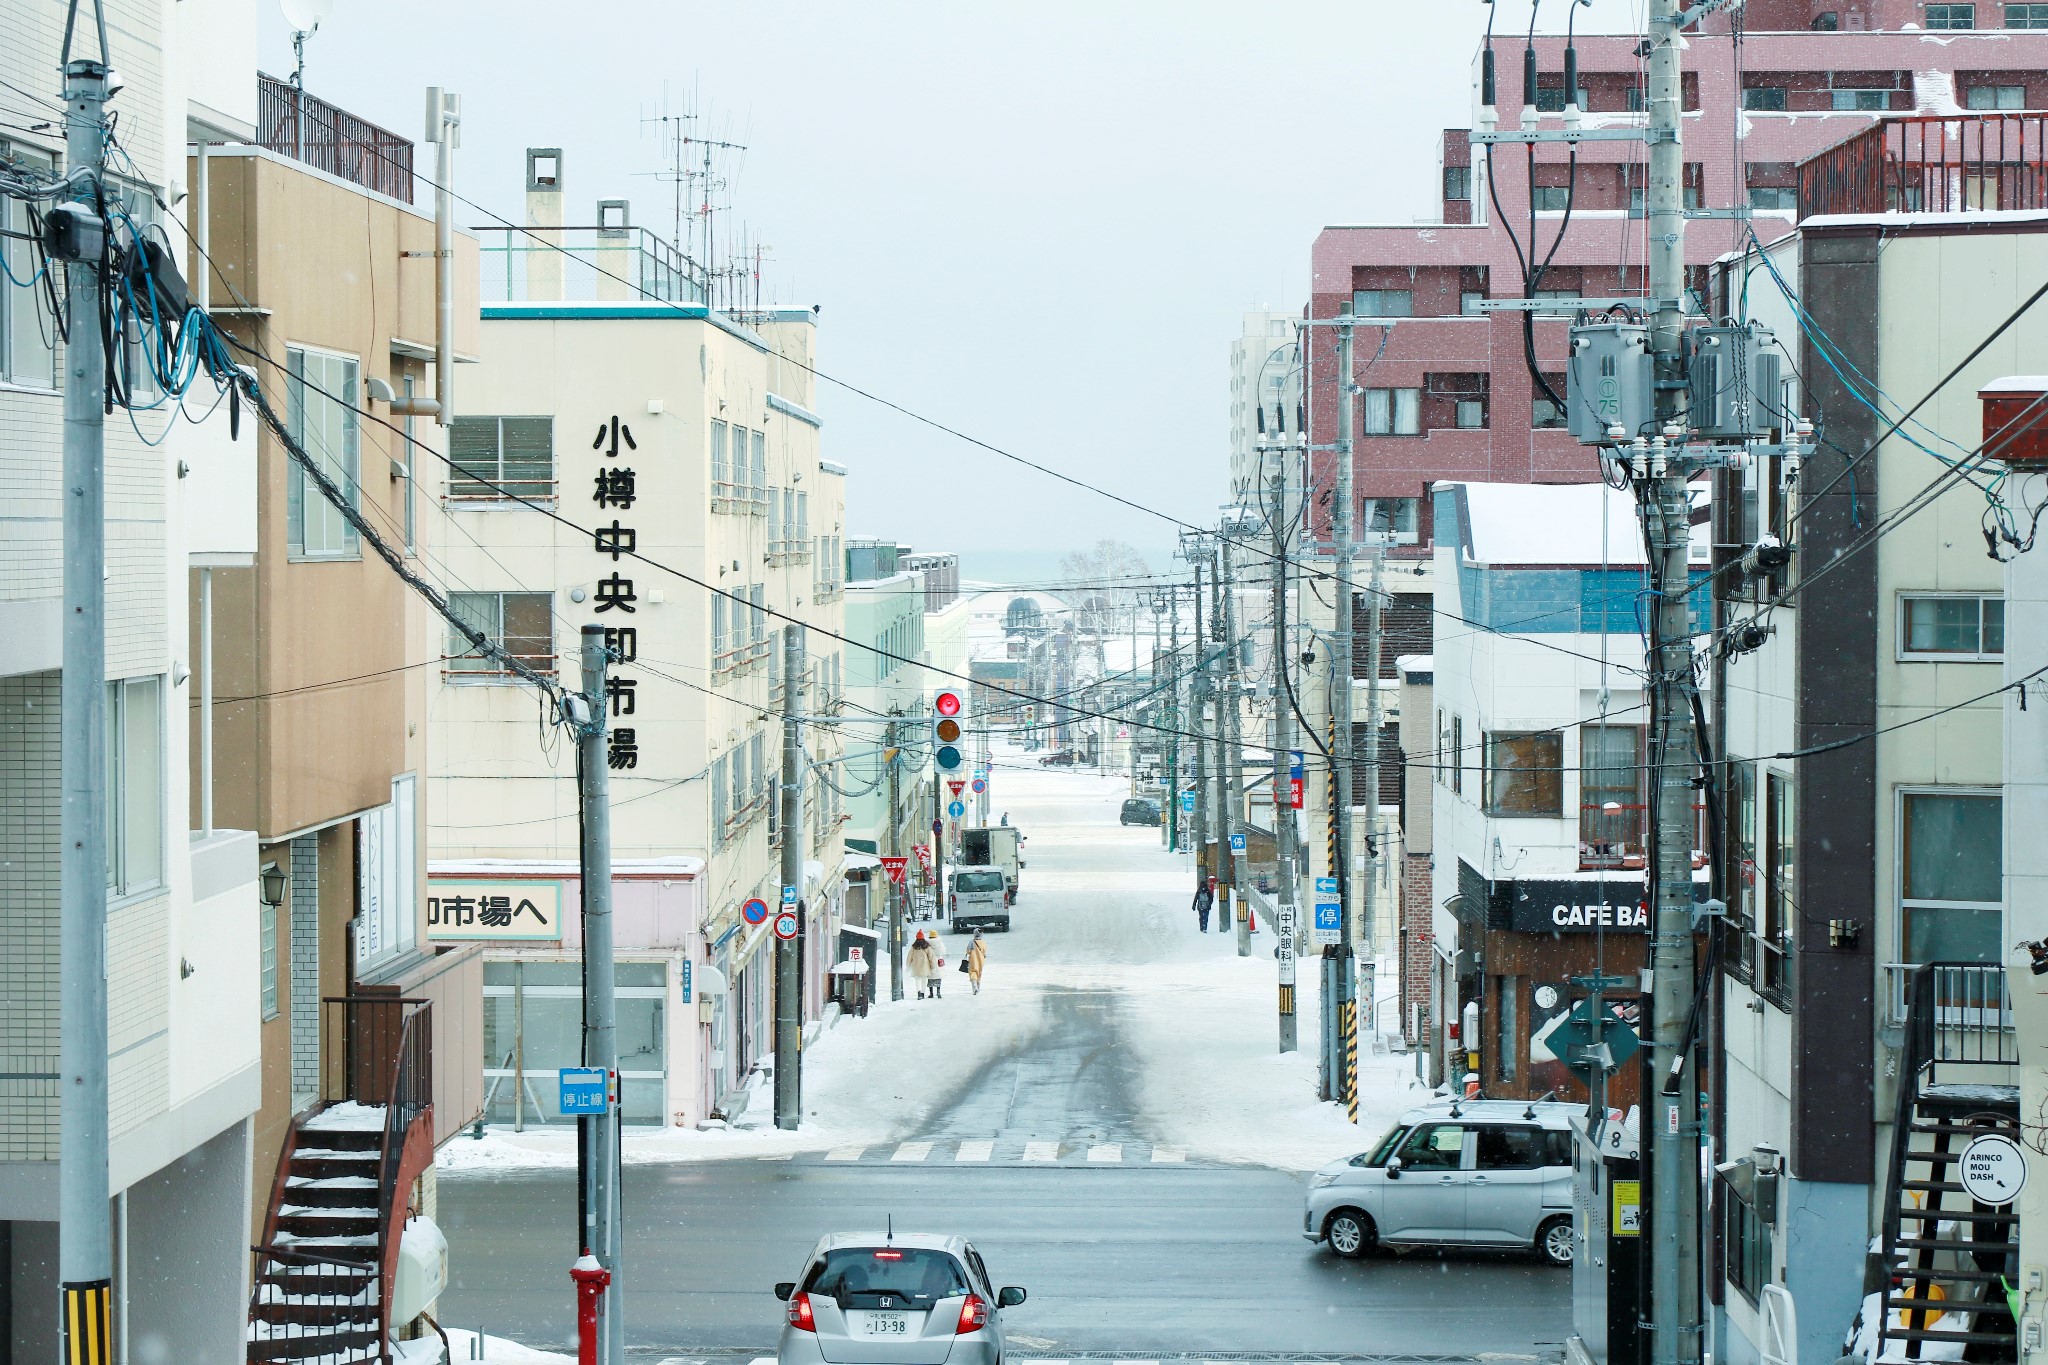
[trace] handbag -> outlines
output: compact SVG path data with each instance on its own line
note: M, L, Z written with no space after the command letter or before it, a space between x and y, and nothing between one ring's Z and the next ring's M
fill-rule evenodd
M958 970L962 973L971 973L971 968L969 960L964 959L959 963Z

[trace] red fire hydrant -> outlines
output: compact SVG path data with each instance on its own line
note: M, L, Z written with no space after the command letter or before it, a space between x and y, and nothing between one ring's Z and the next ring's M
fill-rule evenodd
M611 1282L610 1272L587 1250L570 1267L571 1277L577 1288L578 1312L579 1365L598 1365L597 1324L602 1295Z

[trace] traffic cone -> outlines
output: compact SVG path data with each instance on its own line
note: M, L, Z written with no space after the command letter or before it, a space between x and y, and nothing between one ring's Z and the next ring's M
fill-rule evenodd
M1248 925L1250 934L1258 932L1255 910L1248 907L1247 912Z

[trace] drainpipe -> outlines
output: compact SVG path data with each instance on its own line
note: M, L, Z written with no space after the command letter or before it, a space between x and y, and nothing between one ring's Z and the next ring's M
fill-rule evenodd
M445 429L452 420L453 323L454 319L452 258L454 198L452 188L454 152L460 141L460 96L438 87L429 87L426 94L425 140L436 147L435 197L435 282L436 286L435 395L432 399L398 395L389 383L373 375L364 384L371 400L387 404L393 416L430 416ZM403 252L404 257L427 253Z

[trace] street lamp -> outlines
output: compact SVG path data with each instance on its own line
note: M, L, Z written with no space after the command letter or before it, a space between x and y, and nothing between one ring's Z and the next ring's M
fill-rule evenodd
M259 876L259 896L263 904L274 908L282 905L286 896L287 882L286 874L277 863L273 862L262 867Z

